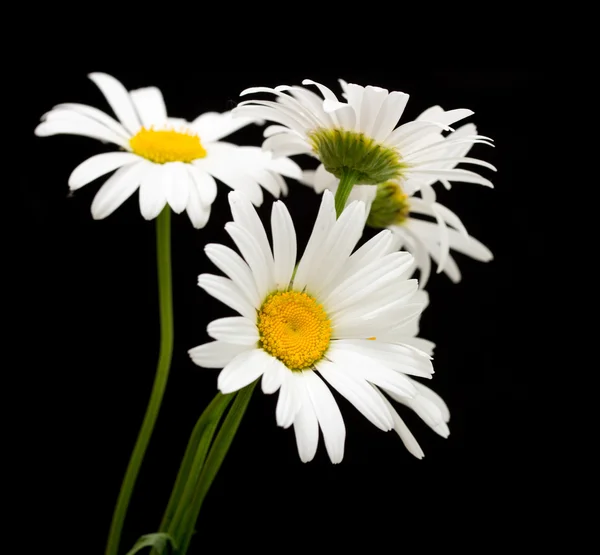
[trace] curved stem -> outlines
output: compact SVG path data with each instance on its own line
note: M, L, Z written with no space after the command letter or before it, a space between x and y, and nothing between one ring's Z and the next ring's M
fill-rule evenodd
M121 533L127 510L143 459L149 443L160 408L167 382L172 356L174 336L173 324L171 262L170 220L170 208L166 206L156 220L156 239L160 320L161 336L159 360L150 399L138 437L126 471L112 519L105 555L117 555Z
M351 170L344 170L340 179L339 185L335 195L335 202L336 216L338 219L343 210L353 187L357 182L358 178L358 174Z

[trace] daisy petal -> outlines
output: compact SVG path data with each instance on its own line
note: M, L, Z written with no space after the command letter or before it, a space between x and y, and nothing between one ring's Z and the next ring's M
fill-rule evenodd
M259 123L261 121L253 118L233 117L231 111L222 113L210 112L202 114L191 123L190 127L197 131L201 138L205 142L210 142L217 141L238 130L252 123Z
M263 374L269 355L260 349L252 349L243 352L230 361L219 374L217 384L220 391L224 394L231 393L239 390L255 381Z
M186 208L189 197L189 192L191 187L195 186L186 168L187 165L181 162L172 162L163 164L162 171L163 186L167 201L175 213L182 213Z
M270 270L272 269L273 261L273 256L265 230L259 217L255 209L245 196L234 191L228 194L228 198L232 214L235 222L248 231L257 242L261 250Z
M294 287L300 291L305 287L313 269L313 263L315 255L319 252L327 238L336 221L336 214L334 204L334 198L332 193L326 190L323 194L319 211L310 237L297 269L294 279Z
M271 222L273 242L275 285L278 289L283 289L287 288L291 280L296 261L296 235L292 219L285 205L281 202L275 202L272 209L271 218Z
M123 138L128 143L131 137L131 136L120 123L104 112L94 107L76 103L61 103L53 108L53 111L58 110L71 110L83 115L91 118L113 131Z
M269 291L273 289L273 280L272 276L269 272L269 267L263 253L254 237L247 232L244 228L234 222L229 222L225 225L225 229L235 243L251 270L254 281L260 298L264 298Z
M281 383L276 410L276 421L279 427L288 428L294 422L294 418L300 407L300 398L296 391L297 385L293 373L287 369L281 376Z
M329 389L314 371L305 371L300 374L304 380L306 388L323 434L325 445L330 458L331 462L335 464L342 461L344 453L344 447L346 432L344 422L338 405Z
M212 296L239 313L244 316L251 319L256 318L256 311L238 287L230 280L226 278L209 274L201 274L198 278L198 285L206 291Z
M93 218L97 220L106 218L109 215L128 199L138 188L143 178L144 174L148 169L149 163L142 160L123 166L119 169L105 182L96 195L92 203L91 210Z
M157 87L147 87L134 90L129 92L131 99L143 126L148 130L153 126L159 126L163 124L167 121L167 112L162 93Z
M142 216L147 220L155 219L166 205L166 198L163 186L163 181L160 166L149 170L145 175L142 180L139 197L140 209Z
M126 152L110 152L96 155L86 160L74 169L69 178L68 182L70 190L76 190L80 188L101 176L117 169L124 165L133 163L141 160L138 156L132 153Z
M39 124L34 131L35 135L43 137L58 134L68 134L84 136L105 142L109 142L122 147L127 150L131 150L129 142L110 129L99 123L88 118L80 120L64 119L60 119L49 121L45 121Z
M384 395L380 393L380 394L389 410L394 422L394 429L409 452L418 459L423 459L424 454L420 446L413 435L398 414L394 408Z
M193 176L190 172L190 180L189 196L186 208L186 211L193 225L196 229L200 229L204 227L208 221L211 209L210 205L204 205L202 202L197 184L194 180ZM191 166L188 163L187 167L188 171Z
M262 389L265 394L271 394L276 392L281 386L285 378L285 375L290 372L283 363L274 357L270 357L269 363L265 366L265 370L262 378L261 385Z
M248 351L248 346L242 345L229 344L219 341L213 341L196 347L189 350L188 353L194 363L205 368L223 368L237 356L243 352Z
M259 334L255 322L243 317L228 317L212 321L207 328L207 332L213 339L228 343L251 346L255 346L259 340Z
M231 279L254 308L258 309L262 303L262 299L258 294L254 280L250 269L244 260L233 250L225 246L218 244L207 244L204 249L211 262Z
M99 88L117 117L123 125L132 135L136 133L141 126L129 94L123 85L116 78L104 73L91 73L88 76Z
M318 421L303 378L302 373L294 373L295 382L295 386L294 394L299 396L300 403L300 407L294 418L294 429L299 455L302 462L308 462L313 459L318 446L319 432Z
M186 168L194 180L195 184L201 203L206 206L210 206L215 200L217 193L217 185L214 178L210 174L193 164L187 164Z
M353 404L357 410L361 413L378 428L384 431L390 431L393 427L393 419L388 409L382 400L379 394L371 384L362 379L358 379L352 374L347 373L344 367L324 359L317 364L317 368L322 377L336 390Z

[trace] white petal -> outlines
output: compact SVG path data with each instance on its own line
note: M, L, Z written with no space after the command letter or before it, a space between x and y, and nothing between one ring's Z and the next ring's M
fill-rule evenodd
M91 73L88 77L96 84L103 94L117 117L123 125L132 135L136 133L141 126L129 94L123 85L116 78L104 73Z
M341 345L336 340L327 352L327 358L332 362L338 365L339 368L344 368L345 372L353 375L358 379L363 379L368 382L392 392L400 397L412 398L416 396L417 392L413 383L409 378L402 374L381 363L372 357L363 355L355 350L348 349Z
M355 202L344 209L327 237L326 241L316 253L313 259L313 268L307 280L307 286L313 294L317 294L335 280L362 235L365 218L365 205L361 202Z
M129 142L107 127L91 119L88 118L84 119L60 119L42 122L35 128L34 133L38 136L49 136L57 134L68 134L84 136L106 142L110 142L122 147L127 150L131 150Z
M285 205L281 202L275 202L272 209L271 222L273 241L275 285L279 289L284 289L289 286L294 269L296 260L296 235L292 219Z
M418 175L424 175L440 179L444 178L453 181L478 184L493 188L493 183L489 180L472 171L461 169L422 169L418 166L411 168L411 174Z
M345 264L343 270L338 277L338 283L334 283L323 291L324 299L331 291L331 290L350 277L357 271L374 261L383 258L385 255L399 249L394 249L394 239L390 230L383 230L376 235L364 244L351 255Z
M430 378L433 371L432 365L428 357L421 356L412 349L405 346L388 343L377 338L376 340L358 339L352 339L336 340L335 343L336 348L341 348L350 353L355 352L363 356L374 360L379 364L384 365L396 371L406 374L410 374L426 378Z
M384 142L395 127L403 113L409 99L409 95L401 92L394 91L389 93L382 106L373 127L372 135L374 139Z
M132 101L143 126L147 129L153 126L159 126L163 124L167 121L167 112L162 93L157 87L147 87L131 91L130 94Z
M229 222L225 225L225 229L233 240L251 269L253 278L260 298L264 299L266 296L274 287L272 274L263 253L254 237L248 233L246 229L234 222Z
M102 124L116 133L128 143L131 137L131 136L120 123L104 112L94 107L76 103L63 103L54 107L52 111L59 110L72 110L78 113L91 118Z
M452 229L448 229L449 244L450 248L477 260L486 262L493 259L493 254L488 248L472 236L465 237L464 235ZM436 244L439 243L439 233L437 224L414 218L412 218L406 223L406 227L414 234L419 236L423 241ZM436 257L439 256L439 249L435 249Z
M343 418L337 403L328 387L323 382L313 370L300 373L303 378L323 435L326 448L331 461L334 464L341 462L343 458L346 432Z
M294 429L299 455L302 462L308 462L313 459L318 446L319 432L318 420L303 379L302 373L294 373L295 383L294 394L299 396L300 407L294 419Z
M326 170L324 166L321 163L314 174L314 188L317 193L321 193L326 189L328 189L335 193L339 184L339 180L332 174Z
M223 245L217 244L207 244L204 250L211 261L236 284L247 300L254 308L258 309L262 303L262 299L258 294L254 280L250 269L243 259L233 250Z
M149 169L150 163L143 161L139 161L122 167L118 170L105 182L96 195L92 203L91 210L93 218L97 220L105 218L113 212L131 196L138 188L143 178L145 172Z
M198 278L198 285L208 292L212 296L239 313L244 316L251 319L256 318L256 311L242 292L232 281L224 277L207 274L201 274Z
M285 378L285 375L290 372L284 364L274 357L270 357L270 361L266 364L261 383L262 389L265 394L271 394L277 391L281 386Z
M445 438L449 436L450 432L441 409L435 402L420 394L410 400L397 395L393 392L386 389L386 392L396 401L409 407L433 430L441 436Z
M381 108L388 95L388 91L379 87L367 86L364 90L361 109L360 120L357 130L363 132L368 136L372 136L373 130Z
M219 374L218 379L218 389L224 394L233 392L243 388L255 381L262 375L269 356L270 356L261 349L253 349L244 352L235 357Z
M222 138L252 123L258 123L261 121L253 118L233 117L231 111L222 113L210 112L202 114L191 123L190 127L198 133L202 141L207 142L217 141Z
M248 346L229 344L218 341L206 343L191 349L188 352L193 362L198 365L207 368L222 368L225 366L238 355L248 350Z
M170 162L163 165L162 170L163 188L167 201L175 213L182 213L186 208L189 197L190 187L196 186L186 168L187 164L180 162Z
M297 269L294 279L294 285L296 289L300 290L304 289L310 276L314 269L314 261L315 257L319 252L336 222L336 214L334 204L334 195L329 191L325 191L322 196L320 208L310 237Z
M155 219L166 205L166 198L163 186L162 171L161 165L154 165L144 176L141 183L139 196L140 210L143 217L148 220Z
M207 328L208 333L213 339L228 343L252 346L255 346L259 340L259 336L255 321L242 317L227 317L212 321Z
M186 167L193 179L201 202L205 206L210 206L215 200L217 193L217 185L214 178L208 172L204 171L196 165L192 164L187 164Z
M379 290L390 282L399 280L406 268L413 263L413 258L408 252L395 252L374 260L359 270L342 282L324 299L329 311L336 312L359 302L366 297Z
M132 163L141 160L138 156L132 153L126 152L110 152L96 155L86 160L76 167L70 175L68 183L71 190L76 190L80 188L101 176L106 174L124 165Z
M418 382L414 381L415 386L421 395L426 398L437 406L441 413L443 420L447 423L450 419L450 413L448 407L441 397L435 392L428 387Z
M263 253L265 259L269 268L270 273L272 273L273 261L273 255L269 243L266 232L258 215L255 209L246 197L236 192L231 192L228 196L230 207L235 222L248 231L258 244Z
M390 412L393 418L394 425L394 429L397 433L405 446L410 453L418 459L422 459L424 455L423 451L413 435L391 404L384 395L380 393Z
M276 421L279 427L288 428L293 423L295 415L300 409L300 405L301 398L297 393L297 383L294 377L293 372L286 368L286 372L281 375L281 383L276 410Z
M344 367L323 359L318 363L317 368L319 372L328 383L356 407L355 408L377 427L385 431L390 431L393 427L393 422L391 414L374 387L364 379L358 378Z
M190 183L189 196L186 208L186 211L193 225L196 229L200 229L204 227L208 221L210 215L211 205L203 205L199 190L198 184L194 181L194 176L190 171L191 165L187 163L187 171L190 172Z

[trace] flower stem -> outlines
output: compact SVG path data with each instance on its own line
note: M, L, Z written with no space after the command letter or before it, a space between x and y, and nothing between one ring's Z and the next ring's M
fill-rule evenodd
M352 170L345 169L342 173L337 191L335 195L335 201L336 217L338 218L344 209L346 202L354 185L356 185L358 178L358 174Z
M166 386L171 363L174 337L173 324L171 259L170 224L170 209L167 205L157 218L156 227L157 262L158 276L159 302L161 339L158 364L150 399L136 443L128 465L118 498L112 520L105 555L117 555L119 546L120 538L127 510L143 459L149 443L160 408Z

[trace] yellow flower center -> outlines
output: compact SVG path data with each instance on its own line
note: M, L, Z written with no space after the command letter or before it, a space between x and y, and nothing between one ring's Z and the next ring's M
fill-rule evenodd
M316 362L321 359L329 346L332 331L330 321L322 306L312 297L304 292L292 291L283 292L279 291L268 296L261 308L258 315L257 325L260 337L259 346L267 352L284 363L291 370L301 370L311 367Z
M199 136L191 131L160 130L156 130L152 128L147 129L143 127L140 131L130 139L130 145L134 153L155 163L163 164L170 162L182 162L189 163L196 159L205 157L207 153L201 144Z

